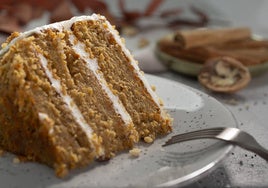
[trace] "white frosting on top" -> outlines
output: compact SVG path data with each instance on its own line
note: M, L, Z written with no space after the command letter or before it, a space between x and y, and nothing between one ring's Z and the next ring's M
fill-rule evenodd
M106 82L102 75L103 74L98 73L98 65L96 59L90 59L89 56L85 50L85 45L81 43L76 43L74 35L70 35L70 41L73 45L73 49L87 64L87 68L93 71L96 77L100 82L104 91L106 92L109 97L113 102L114 107L116 111L123 118L124 122L128 123L132 121L131 118L121 103L117 96L115 96L112 92L107 86ZM55 78L52 73L49 69L47 65L48 63L46 58L42 54L38 54L42 66L53 87L54 87L56 91L62 98L65 104L67 105L76 121L81 127L84 131L89 139L89 141L92 136L92 130L85 120L81 112L76 105L72 99L69 95L62 92L61 85L60 81ZM14 45L17 41L29 36L33 35L35 33L42 33L43 30L50 29L55 29L61 31L65 30L70 31L73 24L78 21L95 20L106 20L105 17L95 14L89 16L85 16L73 17L72 19L36 28L30 31L22 33L17 37L10 41L7 46L0 50L0 56L4 55L12 45ZM152 97L156 104L162 109L159 103L158 99L156 95L152 90L149 84L145 79L136 62L133 58L129 51L126 49L117 32L107 20L106 22L108 28L107 32L111 33L125 54L129 59L132 66L136 74L141 80L146 88L148 92ZM39 118L42 119L46 118L46 114L39 114Z
M61 84L59 80L55 79L52 73L49 69L47 65L48 64L47 60L43 55L39 54L38 54L42 66L49 80L56 91L62 98L65 104L67 105L76 121L80 126L86 134L88 138L91 138L92 134L92 130L91 128L86 122L81 112L75 104L72 99L68 94L64 94L61 89ZM41 118L45 118L45 115L41 114L38 116Z
M82 16L74 17L69 20L55 23L35 28L35 29L23 33L19 36L15 38L4 48L0 51L0 56L4 54L9 48L9 47L13 45L16 41L28 36L32 35L32 34L41 32L42 30L54 28L60 31L65 30L70 30L70 29L73 24L74 23L78 21L93 20L97 20L101 19L106 20L106 23L110 32L114 37L117 42L121 47L121 48L127 57L129 58L130 62L139 78L140 78L149 93L152 97L156 104L162 109L160 105L159 104L159 100L155 93L151 88L149 84L144 77L141 72L136 62L133 57L130 53L124 46L121 39L118 34L118 33L113 27L105 18L106 17L97 14L93 14L90 16Z
M101 73L97 73L97 71L99 68L98 64L96 59L91 59L88 54L85 50L86 46L82 43L77 40L76 42L75 39L74 35L70 35L70 41L73 46L72 47L75 52L86 62L87 68L93 72L100 84L101 84L102 88L113 103L114 108L118 114L122 117L123 121L127 124L128 124L133 121L132 120L130 116L127 112L125 108L120 101L118 97L114 95L107 85L107 84Z
M65 30L70 30L70 29L73 24L74 23L78 21L93 20L105 19L106 18L97 14L93 14L90 16L82 16L74 17L69 20L58 22L47 25L42 26L26 32L22 33L17 37L10 41L7 46L0 50L0 56L1 56L8 51L9 47L13 45L17 41L31 35L35 33L39 33L47 29L55 29L60 31Z

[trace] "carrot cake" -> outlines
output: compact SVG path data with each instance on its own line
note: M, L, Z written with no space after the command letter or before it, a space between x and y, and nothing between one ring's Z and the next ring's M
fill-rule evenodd
M108 160L120 151L129 150L141 139L153 141L159 135L168 134L171 130L171 120L162 108L162 104L149 85L129 51L125 47L124 43L113 26L101 15L94 14L90 16L75 17L69 20L40 27L24 33L13 33L2 46L0 53L0 147L5 150L25 157L29 160L43 163L54 168L57 176L62 177L66 175L70 169L86 166L94 160Z

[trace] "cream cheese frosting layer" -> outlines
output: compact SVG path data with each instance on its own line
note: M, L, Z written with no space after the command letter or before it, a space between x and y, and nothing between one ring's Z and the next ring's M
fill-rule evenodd
M100 73L97 73L98 65L96 60L92 59L90 59L88 55L85 51L85 47L82 43L74 44L74 40L76 42L79 40L75 40L75 36L74 35L70 35L70 41L73 45L73 50L87 63L87 67L93 71L96 77L100 82L103 88L107 95L111 100L112 101L116 111L122 118L125 123L128 124L132 121L130 116L127 112L123 105L121 103L117 96L114 95L107 86L107 85L103 77ZM22 33L17 37L12 40L7 46L0 51L0 56L1 56L6 52L8 51L9 47L13 45L17 41L21 39L29 36L35 33L43 33L41 32L47 29L54 29L60 31L70 31L70 33L72 33L71 28L74 23L78 21L95 20L99 20L101 19L106 20L105 17L97 14L94 14L90 16L84 16L74 17L69 20L55 23L35 28L35 29ZM54 82L55 85L58 82Z
M157 104L161 111L161 114L164 118L164 113L165 115L163 108L160 106L159 99L156 94L152 89L148 82L147 81L144 77L144 73L140 70L138 66L138 62L134 60L134 59L129 50L125 48L124 44L123 44L122 40L119 35L117 30L106 20L105 20L108 27L107 33L108 32L110 32L116 41L119 45L126 56L129 60L132 67L133 67L136 74L140 79L142 82L144 86L147 90L148 92L151 96L155 103ZM105 29L104 27L103 29Z
M159 107L161 109L161 113L163 111L160 105L159 104L159 100L155 93L151 88L149 84L145 79L136 62L133 57L127 49L125 48L123 43L118 33L111 24L107 21L105 17L97 14L93 14L90 16L82 16L74 17L69 20L55 23L35 28L35 29L25 32L21 34L17 37L12 40L7 46L0 51L0 56L2 56L9 48L11 46L17 41L23 38L31 35L35 33L39 33L43 30L50 29L52 28L61 31L66 30L71 31L71 27L74 23L78 21L95 20L104 20L108 27L108 31L107 28L103 28L112 34L114 38L121 47L121 48L125 54L129 59L131 64L135 71L138 77L139 77L146 88L148 92L152 97L155 102Z
M114 95L107 85L107 84L104 78L100 72L96 72L99 68L98 64L96 59L91 59L88 54L85 50L86 46L84 44L77 40L76 39L74 35L70 35L69 41L70 41L72 45L72 49L76 52L75 53L79 55L81 59L83 59L86 63L87 68L92 71L97 79L101 85L102 88L112 102L113 104L113 106L116 111L121 117L126 125L127 125L133 121L123 105L122 104L117 96Z
M116 111L126 125L132 124L132 119L124 107L121 103L117 96L114 95L106 85L106 82L103 77L98 71L98 65L96 60L90 59L84 48L81 42L74 46L74 41L77 41L72 33L71 28L74 23L78 21L97 20L105 20L105 17L95 14L91 16L84 16L74 17L70 20L59 22L36 28L32 30L22 33L17 37L10 41L7 46L0 50L0 56L3 56L9 49L12 46L18 41L30 36L34 34L40 34L42 35L44 31L50 29L61 32L66 31L70 34L70 42L73 43L73 49L87 64L87 68L93 71L97 79L99 80L103 90L110 99ZM46 58L42 54L38 54L39 60L40 58L41 65L45 72L49 80L56 91L62 98L64 102L70 110L75 120L81 128L85 133L89 141L94 148L98 156L102 156L104 153L104 147L95 147L94 135L93 131L90 126L86 121L83 116L83 115L73 100L69 95L63 93L61 89L61 85L60 81L53 77L52 72L48 69L47 65L48 63ZM42 119L43 117L42 115L38 118Z
M76 105L73 100L68 94L64 94L61 89L61 85L60 81L54 78L52 73L48 68L48 64L47 60L42 54L38 54L43 70L44 69L47 76L52 85L52 86L61 97L66 105L67 105L76 121L85 133L89 139L92 137L92 132L93 132L91 128L86 122L81 112Z
M39 112L38 115L40 121L44 121L49 120L49 116L45 113ZM49 135L52 135L54 133L54 129L55 128L51 127L48 132Z
M0 50L0 56L1 56L6 52L7 52L11 45L12 46L17 41L24 38L29 36L35 33L40 33L44 30L49 29L54 29L59 31L66 30L70 30L70 29L73 24L74 23L78 21L94 20L105 19L105 17L97 14L93 14L90 16L80 16L74 17L69 20L54 23L47 25L43 25L45 26L38 27L32 30L27 31L22 33L20 33L20 35L12 40L11 40L9 44Z
M107 21L105 17L95 14L89 16L84 16L74 17L69 20L55 23L40 27L38 27L32 30L22 33L17 37L10 41L7 46L0 50L0 56L3 56L8 50L8 49L18 41L24 38L32 35L36 33L42 34L42 32L48 29L54 29L58 31L66 31L70 33L69 39L73 46L72 47L75 52L87 63L87 68L93 71L96 77L100 82L104 91L111 100L116 111L122 118L125 123L128 124L132 121L130 116L127 112L125 108L121 103L117 96L115 96L112 92L107 86L106 82L102 75L98 70L98 64L96 59L90 59L89 56L85 50L85 45L78 42L75 37L72 33L71 28L74 23L78 21L97 20L104 20L107 27L103 26L103 28L107 33L111 34L120 46L122 50L126 56L129 60L131 65L134 69L135 73L140 79L150 95L151 95L154 101L159 107L161 110L161 115L164 112L159 104L159 100L155 93L151 88L149 84L145 79L136 62L130 53L125 47L118 33L111 24ZM39 54L40 61L52 85L59 94L70 109L73 115L77 122L85 132L90 139L92 135L92 131L90 127L86 122L82 114L79 110L70 96L62 93L61 89L61 85L60 81L54 78L52 74L47 67L47 59L43 55Z
M52 86L61 97L62 98L64 103L67 105L70 110L72 115L77 123L87 136L89 142L94 149L96 153L97 156L103 156L104 154L104 147L100 146L99 147L97 143L95 143L95 139L91 139L93 138L93 131L89 124L85 120L83 115L73 100L69 95L62 92L61 84L59 80L55 79L51 71L49 70L48 65L47 59L41 54L38 54L38 56L40 60L41 65L45 72ZM40 114L39 113L39 117L40 119L44 118L44 115Z

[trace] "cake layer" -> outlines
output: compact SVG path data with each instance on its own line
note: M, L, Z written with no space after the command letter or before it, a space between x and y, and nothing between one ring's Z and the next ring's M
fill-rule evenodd
M90 144L87 137L74 118L72 114L65 104L63 100L51 85L46 75L39 62L36 51L28 50L35 48L33 44L33 38L19 40L2 59L2 64L0 68L1 76L1 83L0 119L4 126L0 126L0 145L7 150L20 155L26 156L28 160L40 161L49 165L55 168L58 175L61 176L66 174L68 169L87 164L93 160L95 156L94 148ZM82 158L85 160L80 160Z
M95 59L96 57L99 68L113 93L117 95L125 106L133 121L141 137L143 138L148 136L153 139L160 134L165 134L171 131L170 122L170 118L165 115L159 104L159 100L144 79L142 74L137 67L137 63L130 54L124 47L121 40L116 32L106 20L102 18L103 19L97 20L79 21L74 23L71 28L76 38L80 41L84 41L88 55L90 53L90 58Z
M7 150L26 157L30 160L40 161L54 168L58 176L64 176L71 169L84 166L96 159L104 160L113 157L117 152L132 148L139 138L145 138L145 141L150 142L158 135L167 133L171 131L170 119L163 110L158 99L146 81L133 58L125 47L117 33L104 17L98 15L77 17L70 20L41 27L18 35L14 34L8 39L8 43L0 52L0 146Z
M67 31L53 31L45 30L40 34L36 35L33 42L40 48L41 60L47 69L48 72L51 72L54 79L54 83L59 82L61 91L67 95L70 99L73 107L77 108L74 116L79 120L81 120L81 125L86 133L95 132L102 140L103 150L104 154L98 154L100 157L109 158L113 156L115 152L132 147L135 141L137 143L137 134L135 130L131 119L127 113L119 112L115 107L119 101L114 101L114 96L110 97L111 93L107 93L103 88L108 86L101 84L104 81L99 79L93 67L88 67L87 64L94 64L94 62L86 62L86 58L81 58L73 48L72 44L68 45L70 42L70 38ZM49 56L45 57L47 53ZM44 43L41 41L47 41ZM54 42L56 41L62 41L60 42Z

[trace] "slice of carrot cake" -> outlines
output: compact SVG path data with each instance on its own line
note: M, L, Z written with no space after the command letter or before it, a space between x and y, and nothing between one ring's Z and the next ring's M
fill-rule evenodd
M41 162L53 167L57 175L61 177L66 175L70 169L85 166L95 159L104 160L113 157L117 152L133 148L134 144L141 138L148 142L153 141L157 135L163 135L171 132L171 121L169 117L163 110L159 100L148 84L134 59L123 43L117 32L103 16L94 14L90 16L75 17L70 20L43 26L24 33L14 33L8 38L7 43L3 44L0 53L0 145L3 149L25 157L29 160Z

